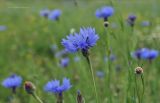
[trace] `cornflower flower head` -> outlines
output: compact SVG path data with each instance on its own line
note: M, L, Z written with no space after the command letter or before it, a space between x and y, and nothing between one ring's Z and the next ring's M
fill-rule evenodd
M75 56L77 57L74 57L74 61L76 62L80 61L80 57L79 56Z
M16 89L18 86L19 88L22 82L22 78L19 76L15 74L12 74L12 75L3 80L2 85L6 88L11 88L13 91L14 94L16 91Z
M5 25L0 25L0 31L5 31L7 28Z
M58 51L56 54L55 52L55 57L57 58L66 57L68 53L66 50L61 50L62 51Z
M96 10L95 14L97 18L103 18L105 20L109 19L107 18L113 15L114 11L113 7L109 6L104 6Z
M58 80L54 80L50 81L44 86L44 90L47 92L55 93L56 94L60 94L64 92L65 91L69 90L72 86L70 83L70 80L66 78L64 78L62 83L60 86L60 81Z
M151 49L149 50L148 51L148 52L143 53L142 56L143 59L153 60L154 59L157 57L158 57L159 53L157 50Z
M131 56L134 58L138 59L142 59L142 54L148 52L148 48L141 48L133 52L131 52Z
M97 18L103 18L104 20L104 26L107 27L108 27L109 23L108 21L108 17L112 16L114 14L114 10L113 7L109 6L104 6L96 10L95 14Z
M148 60L151 61L157 57L158 57L159 53L157 50L145 48L140 48L142 49L138 49L137 51L131 53L131 55L133 58L142 59Z
M50 46L50 49L53 54L55 54L55 53L58 49L57 45L55 44L54 44Z
M48 16L48 18L51 20L55 20L53 21L58 20L59 20L59 16L60 17L62 13L61 10L57 9L56 9L52 11L51 11Z
M115 61L116 59L116 55L112 54L110 54L109 57L105 56L104 55L104 60L106 63L109 59L111 61Z
M136 18L137 18L135 15L131 14L129 15L127 20L129 25L132 27L134 26Z
M88 49L94 46L99 38L99 37L96 33L94 28L88 27L86 28L81 28L79 33L75 33L74 35L70 34L69 37L68 35L66 39L62 39L62 42L61 42L63 46L64 46L67 51L73 53L79 51L77 50L81 50L84 56L86 56L88 52Z
M150 26L151 23L148 21L142 21L141 24L141 26L145 27Z
M97 77L102 78L104 78L105 74L104 72L99 70L99 71L96 72Z
M44 9L40 11L40 16L47 18L50 12L50 10L46 9Z
M68 66L70 60L68 59L70 58L65 57L67 58L62 58L60 61L60 66L64 68Z

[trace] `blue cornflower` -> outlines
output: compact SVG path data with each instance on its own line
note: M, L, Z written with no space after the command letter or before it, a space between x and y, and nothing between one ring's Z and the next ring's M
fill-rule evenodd
M138 51L132 52L131 51L131 55L133 58L142 59L152 60L156 58L157 56L158 58L159 52L157 50L145 48L141 48L141 49L136 50Z
M44 9L40 11L40 16L44 17L48 17L48 16L50 12L50 10L46 9Z
M71 53L76 52L79 50L83 51L82 52L82 53L87 52L89 48L94 46L99 38L99 37L96 33L94 28L88 27L86 28L81 28L79 33L75 33L74 35L70 34L71 35L67 36L67 39L62 39L62 44L68 52L73 52Z
M159 53L157 50L151 49L152 50L148 50L148 52L143 53L142 56L143 59L153 60L154 59L157 57L158 57Z
M131 14L129 15L127 20L129 25L133 27L135 23L135 21L137 17L135 15Z
M80 61L80 57L79 56L75 56L77 57L74 57L74 61L76 62Z
M57 58L65 57L65 56L69 53L65 50L62 50L58 52L55 54L56 59Z
M48 17L50 20L59 20L59 16L60 17L62 13L61 10L57 9L56 9L52 11L51 11Z
M99 71L96 72L97 77L102 78L106 75L105 74L104 72L99 70Z
M142 48L140 49L139 49L133 52L131 52L131 56L134 58L138 59L142 59L142 54L148 52L148 48Z
M55 53L56 52L58 48L56 44L52 44L54 45L50 45L52 46L50 47L52 52Z
M64 78L63 81L62 85L60 85L60 81L58 80L54 80L50 81L44 86L44 90L47 92L55 93L56 94L60 94L65 91L69 90L72 86L70 83L70 80L66 78Z
M3 79L2 85L7 88L11 88L13 91L14 93L15 91L15 90L18 86L19 88L22 82L22 78L19 76L15 74L14 74L10 76L4 80Z
M115 61L116 59L116 55L112 54L111 53L109 57L105 56L104 57L104 61L107 62L109 58L110 61Z
M63 68L68 66L70 60L68 59L70 58L64 58L60 60L60 66L63 67Z
M150 26L150 22L148 21L142 21L141 24L141 26L148 27L146 26Z
M0 25L0 31L4 31L8 28L6 26L2 25Z
M112 62L113 61L116 60L116 56L113 54L111 54L109 58Z
M104 6L96 10L95 14L97 18L103 18L105 20L109 19L107 18L113 15L114 11L113 7L109 6Z

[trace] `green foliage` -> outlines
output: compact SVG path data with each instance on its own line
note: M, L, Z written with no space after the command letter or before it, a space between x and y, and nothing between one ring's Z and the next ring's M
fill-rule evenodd
M86 102L87 103L95 103L95 99L93 90L93 86L89 69L86 61L81 53L75 54L68 54L71 60L69 66L63 69L59 66L59 59L55 58L50 51L50 46L57 43L59 50L62 50L61 40L69 34L72 27L78 32L80 27L87 26L95 27L96 31L99 35L100 39L95 47L91 51L91 59L95 73L98 70L102 70L106 72L106 76L102 79L96 78L97 90L100 103L108 103L109 98L108 95L109 90L112 102L113 103L138 103L138 100L134 99L136 98L134 79L134 68L141 65L144 70L144 74L145 90L143 103L159 103L160 87L160 78L159 80L160 66L159 64L160 58L158 58L151 63L147 61L139 61L135 60L130 57L130 52L140 47L154 48L160 51L160 36L158 35L160 32L160 12L159 1L146 0L111 0L107 2L107 0L92 0L84 1L78 0L78 8L74 4L74 0L54 0L50 1L44 0L39 0L31 1L26 0L23 2L20 0L0 0L0 25L7 25L7 31L0 31L0 82L9 75L13 73L19 74L23 77L23 81L31 81L37 86L37 94L47 103L53 103L55 99L54 95L43 91L43 87L49 80L56 79L61 79L64 77L70 78L73 85L72 89L63 94L65 103L76 103L76 94L77 90L81 90ZM96 9L105 5L113 5L115 12L113 16L109 18L110 25L107 29L107 34L103 25L103 20L98 20L94 14ZM49 20L39 16L39 12L44 8L54 9L58 8L62 10L62 15L59 22ZM109 35L108 39L110 46L106 49L112 48L113 53L117 56L116 61L110 63L111 74L108 74L108 64L104 62L104 56L107 52L104 47L106 44L106 35ZM18 99L19 103L36 103L36 101L24 91L22 86L17 92L16 99ZM138 15L133 33L132 32L131 28L126 25L127 15L131 13ZM0 103L7 103L8 99L11 95L11 91L0 86ZM149 20L153 24L148 27L143 27L139 24L144 20ZM76 55L80 56L81 61L77 63L73 60ZM107 84L108 75L110 75L111 80L109 84ZM116 28L112 28L112 23L116 23ZM117 65L121 66L120 70L115 69ZM138 82L140 86L142 84ZM107 86L110 85L110 88Z

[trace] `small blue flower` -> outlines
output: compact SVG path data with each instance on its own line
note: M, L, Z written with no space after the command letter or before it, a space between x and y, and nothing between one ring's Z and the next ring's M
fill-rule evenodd
M145 27L150 26L150 22L148 21L142 21L141 26Z
M74 61L76 62L80 61L80 57L79 56L75 56L77 57L74 57Z
M115 61L116 59L116 55L112 54L111 53L109 57L105 56L104 57L104 61L107 62L109 58L110 61Z
M46 9L44 9L40 11L40 16L44 17L48 17L48 16L50 12L50 10Z
M67 39L62 39L62 44L68 52L73 52L71 53L76 52L79 50L84 51L88 51L89 48L94 46L99 38L99 36L95 33L95 29L90 27L86 27L88 28L81 28L79 33L75 33L74 35L70 34L71 35L67 36Z
M60 66L64 68L68 66L70 60L68 59L70 58L64 58L60 60Z
M135 15L131 14L129 15L127 20L129 25L132 26L134 26L136 18L137 18Z
M111 23L111 28L115 29L119 27L118 26L116 23Z
M128 20L132 21L133 23L136 19L136 16L132 14L128 16Z
M50 20L59 20L59 16L60 17L62 13L61 10L57 9L56 9L52 11L51 11L48 17Z
M110 58L111 62L112 61L116 60L116 56L113 54L111 54L109 58Z
M69 53L65 50L60 50L62 51L57 52L55 55L56 58L60 58L65 56Z
M54 94L59 94L70 89L72 86L70 83L70 80L66 78L64 78L62 84L63 85L60 85L60 81L58 80L54 80L50 81L44 86L44 90L47 92L56 93Z
M2 25L0 25L0 31L4 31L8 28L6 26Z
M158 57L159 53L157 50L145 48L141 48L141 49L136 50L138 51L132 52L131 51L131 56L134 58L140 59L151 60L156 59L154 58Z
M139 49L133 52L131 52L131 56L134 58L138 59L142 59L142 54L146 53L147 51L148 53L148 48L142 48L140 49Z
M97 71L96 73L97 77L102 78L106 75L105 74L103 71Z
M96 10L95 14L97 18L101 18L106 19L111 16L113 15L114 11L113 7L109 6L106 6L102 7Z
M14 74L10 76L4 80L3 79L2 85L7 88L11 88L14 89L18 87L20 87L20 86L22 82L22 78L19 76L15 74Z
M145 59L152 60L156 58L157 56L158 58L159 52L156 50L149 50L149 51L142 54L142 58Z
M58 48L56 44L52 44L54 45L51 45L50 50L51 48L51 52L54 53L56 52Z

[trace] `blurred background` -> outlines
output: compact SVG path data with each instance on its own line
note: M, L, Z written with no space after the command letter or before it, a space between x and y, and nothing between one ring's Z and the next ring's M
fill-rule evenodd
M160 1L158 0L104 0L32 0L0 0L0 81L2 82L5 78L14 73L21 76L24 79L21 87L17 89L16 100L14 103L36 103L36 101L24 91L23 85L25 81L31 81L37 86L37 93L45 103L53 103L55 100L55 95L48 93L43 90L44 85L49 81L55 79L61 80L65 77L70 78L71 83L73 86L70 90L64 93L64 101L67 103L76 103L77 90L81 91L87 103L96 103L93 90L92 89L92 84L91 77L87 63L85 59L80 52L72 54L64 52L64 48L61 44L61 40L73 31L78 32L80 28L89 26L94 27L100 38L95 46L91 50L91 59L95 74L97 85L98 95L101 102L99 103L108 103L107 90L108 92L107 83L107 69L108 61L110 61L112 74L110 74L111 82L110 86L112 101L112 103L137 103L134 99L134 79L132 78L128 80L129 76L128 71L130 68L132 76L134 76L134 68L141 65L144 70L145 90L143 103L159 103L160 87L160 81L159 77L160 69L160 58L158 57L152 61L144 60L138 60L130 56L130 53L140 48L147 48L160 50L159 42L160 44ZM96 9L106 5L109 6L113 6L115 11L113 16L109 18L109 26L106 34L106 30L103 24L103 19L97 19L95 15ZM58 20L50 20L40 15L40 12L44 9L50 9L48 10L60 9L63 13ZM13 98L11 90L0 85L0 103L12 103L8 102ZM126 23L129 14L134 14L137 18L135 23L134 30ZM109 40L110 44L108 48L111 52L112 56L106 56L103 45L105 42L106 35L109 35ZM62 60L66 58L70 59L67 62Z

